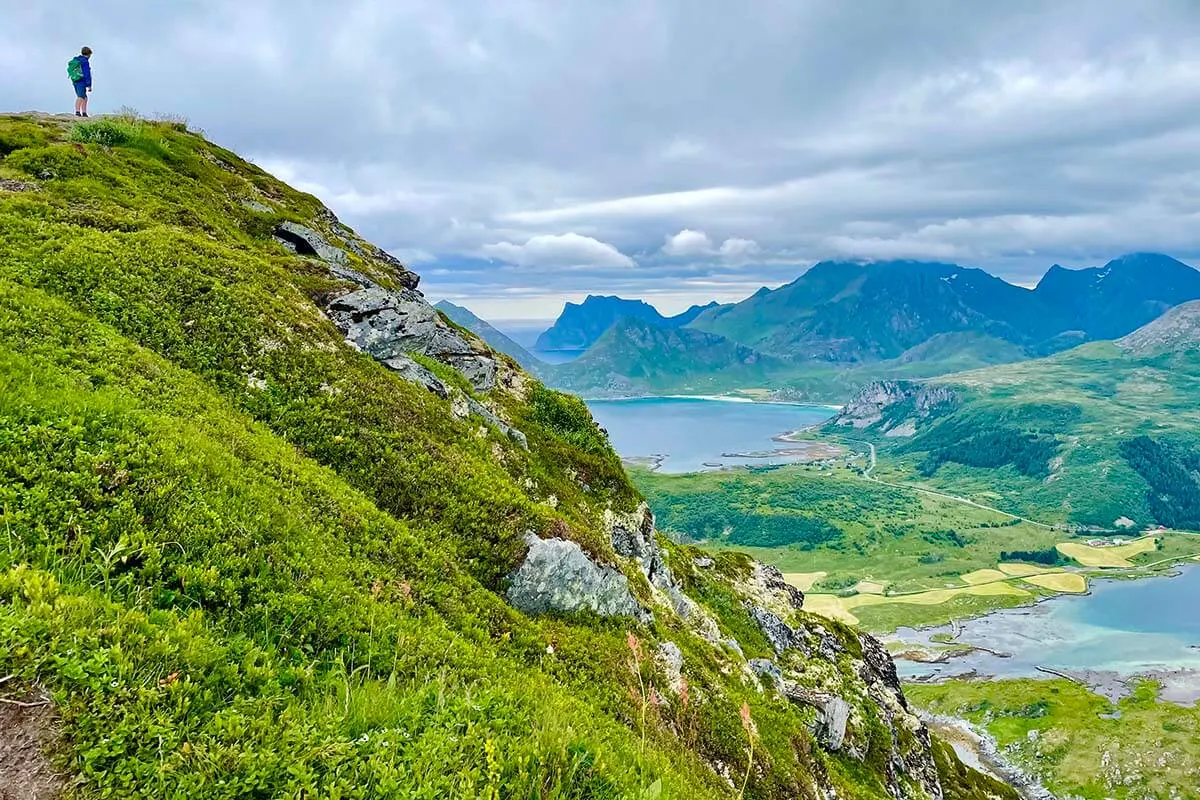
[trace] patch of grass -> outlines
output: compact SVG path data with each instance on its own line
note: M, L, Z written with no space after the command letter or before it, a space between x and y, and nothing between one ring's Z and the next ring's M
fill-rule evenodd
M993 680L977 682L952 681L934 685L908 685L906 692L913 703L934 713L965 717L990 731L1006 754L1024 768L1039 776L1051 790L1061 795L1095 798L1187 797L1194 790L1200 769L1200 753L1194 733L1200 729L1200 706L1185 707L1156 700L1157 686L1143 681L1132 696L1115 705L1073 682L1058 680Z

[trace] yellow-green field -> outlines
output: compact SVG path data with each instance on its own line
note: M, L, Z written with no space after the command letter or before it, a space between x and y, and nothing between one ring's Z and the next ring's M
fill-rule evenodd
M950 588L936 589L909 594L888 596L877 594L857 594L844 597L825 594L809 594L805 600L805 609L819 615L853 624L859 624L859 618L853 613L854 609L878 605L915 605L922 606L941 605L963 595L986 597L1007 596L1033 599L1033 594L1004 580L990 583Z
M1156 551L1155 537L1149 536L1121 545L1105 547L1094 547L1086 544L1075 542L1060 543L1056 546L1059 552L1085 566L1101 568L1127 568L1133 566L1131 559L1141 554Z
M1062 571L1030 576L1023 578L1024 581L1039 587L1056 592L1081 594L1088 592L1088 581L1084 575Z
M805 592L809 592L817 582L826 577L828 573L824 571L819 571L815 572L798 572L784 573L783 576L784 581L800 589Z

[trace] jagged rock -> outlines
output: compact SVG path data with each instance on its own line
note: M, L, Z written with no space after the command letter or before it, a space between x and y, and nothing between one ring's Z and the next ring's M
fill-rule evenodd
M748 661L749 667L759 678L765 688L771 688L779 694L784 693L785 687L783 674L779 666L773 661L769 659L755 658Z
M805 595L800 589L786 582L781 572L778 568L755 561L753 567L752 580L760 591L775 595L778 601L785 603L795 610L802 610Z
M345 265L348 260L346 253L342 250L330 244L321 234L309 227L290 221L284 221L275 228L275 237L288 248L301 255L314 256L324 261L334 264Z
M386 366L396 372L404 379L422 386L443 399L448 399L449 391L443 382L429 370L406 355L400 354L381 362Z
M800 632L803 636L798 636L797 639L803 638L816 640L815 653L824 660L831 662L836 662L839 656L845 653L845 649L841 642L823 626L814 622L801 624Z
M778 655L792 647L797 637L794 630L774 613L757 606L752 606L748 609L751 617L757 624Z
M852 398L834 420L832 424L860 429L874 425L882 420L885 409L896 404L911 402L910 416L892 421L892 428L897 428L911 421L914 432L916 422L931 415L938 407L955 402L957 396L953 390L944 386L904 381L885 380L870 383Z
M631 514L619 514L610 510L606 514L606 523L610 530L610 537L615 552L619 555L638 560L640 568L652 585L661 591L671 594L671 590L678 588L654 534L654 517L647 504L643 503Z
M877 682L893 692L898 700L900 707L907 711L908 707L903 694L895 663L883 644L871 634L862 633L859 637L863 654L863 664L860 670L860 675L867 684Z
M523 562L509 577L510 585L505 595L513 606L529 614L537 614L551 611L570 612L589 610L601 616L628 616L647 623L652 617L650 612L642 607L631 594L626 576L612 567L599 565L592 561L576 543L562 539L542 539L531 533L525 537L529 550Z
M478 391L487 391L494 387L497 367L495 360L483 353L477 353L468 341L444 322L434 308L415 290L405 289L394 291L373 285L338 297L329 302L327 311L330 317L349 340L362 350L382 361L404 354L415 352L430 356L460 371Z
M820 708L820 717L816 733L822 744L833 752L841 749L845 740L847 726L850 714L850 706L845 700L839 697L834 697L825 701Z
M656 653L656 662L663 671L672 690L676 695L680 694L683 685L682 678L683 656L682 652L678 645L670 641L664 641L659 644Z

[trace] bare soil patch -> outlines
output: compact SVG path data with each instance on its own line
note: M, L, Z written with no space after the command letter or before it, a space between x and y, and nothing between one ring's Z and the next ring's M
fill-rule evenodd
M64 778L54 770L45 753L57 746L59 736L54 711L41 694L10 685L0 685L0 697L6 701L0 703L0 800L56 800L62 793L65 783Z

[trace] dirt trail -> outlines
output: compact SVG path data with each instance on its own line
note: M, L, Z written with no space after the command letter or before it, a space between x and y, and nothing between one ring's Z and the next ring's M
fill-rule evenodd
M862 472L862 478L886 487L908 490L953 501L997 514L1048 530L1057 530L1056 526L1023 517L961 497L909 484L897 483L881 480L872 476L877 464L877 454L876 447L873 443L861 440L844 439L848 442L865 445L869 448L869 466Z
M53 709L40 695L11 688L12 682L7 685L0 685L0 750L0 800L55 800L61 796L65 785L63 777L54 771L45 754L46 750L55 746L57 734Z

